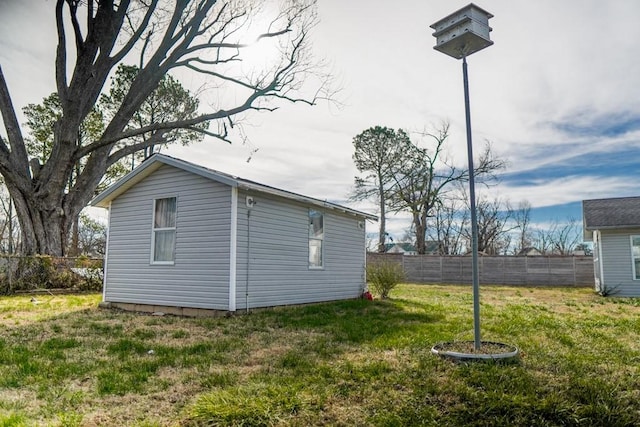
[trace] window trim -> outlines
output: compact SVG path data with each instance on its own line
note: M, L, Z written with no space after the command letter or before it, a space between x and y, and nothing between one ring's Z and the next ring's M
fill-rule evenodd
M640 235L630 235L630 246L632 270L632 280L636 281L640 281L640 271L636 271L636 259L640 260L640 256L636 258L636 256L634 256L634 238L639 239L640 239Z
M308 238L308 270L323 270L325 267L325 227L325 213L317 209L309 208L307 214L308 228L307 226ZM311 236L310 229L311 223L310 223L312 211L313 212L320 214L322 219L322 233L320 238L314 237ZM311 241L320 241L320 265L312 265L310 257L311 255Z
M152 202L151 242L150 253L150 265L175 265L176 246L177 234L178 199L177 195L169 196L155 197ZM156 204L158 200L171 199L175 199L175 223L173 227L156 228L155 226ZM173 248L173 259L169 261L161 261L155 260L155 250L156 232L159 231L174 231Z

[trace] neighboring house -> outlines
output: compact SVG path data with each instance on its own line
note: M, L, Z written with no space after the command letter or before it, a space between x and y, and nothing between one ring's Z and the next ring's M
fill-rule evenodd
M409 243L386 243L385 246L385 253L399 253L407 255L417 255L417 250L413 244Z
M411 243L404 243L389 243L385 244L385 253L401 253L405 255L418 255L417 248ZM435 241L425 241L426 249L426 254L431 255L439 253L439 243Z
M537 248L533 247L525 247L518 252L517 256L541 256L542 254Z
M365 287L365 219L376 220L375 216L331 203L278 189L222 173L171 157L155 154L122 179L95 198L90 204L109 209L108 237L104 271L104 302L117 307L142 311L160 311L182 314L199 314L198 309L226 311L231 312L253 308L355 298L361 295Z
M595 284L596 290L604 294L614 294L618 296L640 296L640 197L583 200L583 224L585 241L593 241L593 249Z

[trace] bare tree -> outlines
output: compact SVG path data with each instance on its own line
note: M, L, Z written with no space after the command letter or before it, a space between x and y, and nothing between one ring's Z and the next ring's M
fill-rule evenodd
M539 250L541 254L545 255L549 255L553 253L552 235L549 229L537 228L534 233L534 237L535 247Z
M176 129L195 130L224 141L229 141L229 128L235 126L240 113L252 110L274 111L277 107L267 101L274 100L312 104L327 95L328 76L322 74L310 56L308 40L310 30L317 20L315 0L292 0L262 22L259 16L268 12L259 1L185 0L164 1L106 0L56 0L54 15L57 27L55 70L57 92L63 114L55 120L52 149L45 162L29 160L23 135L3 72L0 67L0 110L6 134L0 137L0 173L14 202L20 224L23 252L62 255L74 219L92 197L106 170L125 156L166 142L166 136ZM194 117L181 120L162 121L135 127L134 115L167 73L181 74L177 72L200 74L216 92L217 103ZM132 60L137 54L136 74L99 138L82 144L77 141L78 130L96 104L110 75L120 63ZM245 54L254 43L274 43L281 54L279 59L263 69L248 69ZM83 164L72 188L64 191L77 164ZM302 82L312 75L316 77L311 91L303 92ZM207 121L218 125L207 129L199 125Z
M568 218L564 223L557 220L553 221L547 229L538 229L536 235L536 243L539 249L543 254L564 255L571 255L580 242L582 244L582 228L580 222L574 218Z
M549 231L549 240L553 253L559 255L571 255L578 244L582 242L582 235L580 222L574 218L570 218L564 223L554 222Z
M78 244L79 254L97 257L104 257L106 250L106 225L101 223L85 214L81 214L79 221Z
M468 169L457 167L446 158L445 151L445 144L449 136L449 124L444 121L434 133L425 132L424 137L428 138L434 145L429 148L422 148L415 144L407 144L403 151L404 158L393 175L394 183L390 200L390 208L396 212L406 211L411 213L414 230L416 234L416 246L418 253L422 254L426 253L426 235L427 219L433 215L436 206L448 191L452 189L454 184L468 181L469 177ZM505 167L505 162L493 155L490 144L487 144L475 168L475 173L477 181L487 183L494 179L496 173Z
M393 183L393 171L398 168L398 163L402 161L402 150L410 141L406 133L401 129L396 130L385 127L376 126L366 130L353 138L354 151L353 159L357 169L362 175L355 178L355 186L351 199L359 201L373 198L377 202L380 214L378 248L378 252L385 252L386 228L386 212L390 188Z
M519 203L517 209L513 211L513 216L518 232L518 237L516 245L514 249L514 253L518 253L526 248L531 247L533 241L531 227L531 205L528 201L524 200Z
M491 200L486 196L478 198L476 206L477 211L478 233L478 251L490 255L497 255L506 254L511 242L510 232L515 228L509 226L513 213L508 203L503 202L498 197ZM468 242L471 242L471 232L470 227L466 227L463 232Z
M456 197L447 197L436 204L433 215L427 221L427 238L438 242L438 250L441 255L453 255L460 254L463 250L463 237L462 230L468 226L469 216L463 202Z
M20 247L19 230L12 201L5 189L3 184L0 179L0 237L1 241L0 246L0 252L5 253L12 254Z

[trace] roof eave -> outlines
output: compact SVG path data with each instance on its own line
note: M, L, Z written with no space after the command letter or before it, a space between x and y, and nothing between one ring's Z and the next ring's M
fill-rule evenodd
M240 179L238 183L238 187L245 190L256 191L292 200L295 200L302 203L309 204L333 210L374 221L379 221L377 216L322 200L286 191L252 182L245 181Z
M89 206L108 208L111 201L148 176L163 165L169 165L219 182L227 185L274 195L288 199L329 209L370 220L377 221L377 216L318 199L283 190L213 171L176 158L159 154L154 154L139 166L102 192L89 202Z
M108 208L111 201L126 191L138 182L159 168L162 165L149 160L127 174L115 183L100 193L89 202L89 206Z
M233 177L221 174L172 157L162 155L156 153L145 161L138 167L126 175L93 199L88 203L92 206L107 208L110 202L149 175L163 165L167 165L175 167L233 187L238 186L238 180Z
M640 228L640 224L627 224L623 225L619 225L597 226L584 226L585 230L590 231L600 230L611 229L623 229L636 228Z

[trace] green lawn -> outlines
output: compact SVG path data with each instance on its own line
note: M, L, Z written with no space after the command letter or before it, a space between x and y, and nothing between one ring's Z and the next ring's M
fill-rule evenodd
M473 339L471 288L467 286L402 285L385 301L351 301L267 310L229 318L197 319L135 314L96 308L100 295L45 296L0 298L0 426L164 426L235 425L250 426L367 425L390 426L423 425L621 426L640 425L640 299L603 299L588 289L481 287L482 339L518 345L523 355L518 362L503 364L456 364L430 354L431 346L440 341Z

